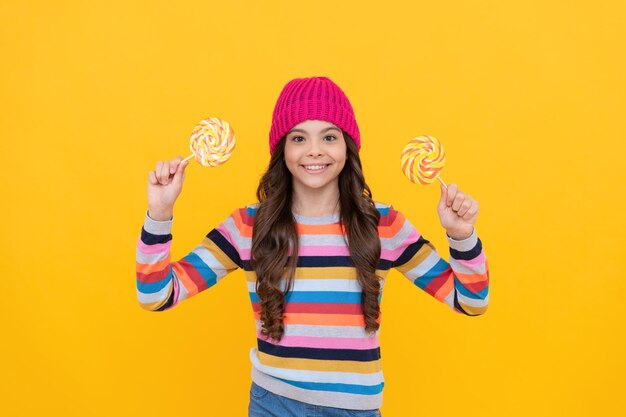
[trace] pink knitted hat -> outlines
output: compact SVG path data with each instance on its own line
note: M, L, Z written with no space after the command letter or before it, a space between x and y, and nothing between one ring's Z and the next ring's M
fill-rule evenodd
M293 126L310 119L331 122L349 134L360 151L360 133L351 104L342 89L327 77L315 76L307 78L297 78L290 81L284 86L279 96L274 109L269 137L270 154L272 154L278 142Z

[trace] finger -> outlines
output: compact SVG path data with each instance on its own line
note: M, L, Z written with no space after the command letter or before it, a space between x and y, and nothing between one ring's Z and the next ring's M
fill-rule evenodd
M475 217L478 212L478 203L474 200L472 205L463 216L463 219L466 220L470 220Z
M458 212L463 202L464 202L465 196L462 192L458 191L456 195L454 200L452 204L452 210Z
M166 185L167 183L167 179L169 175L168 170L169 170L168 163L167 161L161 161L159 165L159 169L156 173L157 177L158 180L161 185Z
M170 171L169 173L170 167L170 163L169 161L165 161L162 166L161 172L160 175L160 180L162 184L166 185L169 183Z
M442 210L443 209L446 207L447 193L447 191L443 184L440 184L441 195L440 198L438 205L438 209Z
M472 204L472 200L470 196L466 195L465 194L465 198L459 209L457 213L460 216L462 216L468 211Z
M157 179L158 182L160 182L160 175L162 168L163 161L157 161L155 171L155 175Z
M477 214L477 210L473 209L469 210L461 217L465 220L468 221L469 221L473 219Z
M182 159L182 157L180 156L178 156L176 157L170 161L170 174L174 174L177 170L178 166L180 163Z
M182 182L184 179L185 168L188 164L188 161L185 161L181 162L175 174L174 175L173 181L178 184L182 184Z
M446 204L449 208L451 206L455 198L457 191L457 185L454 183L448 185L447 190L447 197Z
M150 171L148 176L149 182L150 184L154 185L158 184L158 178L157 180L155 171Z

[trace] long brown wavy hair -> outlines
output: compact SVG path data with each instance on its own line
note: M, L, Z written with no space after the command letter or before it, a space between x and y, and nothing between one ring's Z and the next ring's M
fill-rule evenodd
M262 325L261 334L280 342L284 332L283 317L286 294L292 290L298 255L298 238L295 219L292 212L292 176L283 159L286 140L285 136L278 143L271 157L268 168L260 180L256 195L259 202L254 221L250 264L256 275L256 290L259 300ZM365 329L371 335L379 329L378 319L380 312L378 298L380 294L380 277L375 274L380 259L381 247L377 229L380 215L372 198L372 194L364 179L361 162L356 145L347 133L343 131L347 147L346 162L338 178L340 199L340 224L343 225L344 239L348 245L352 261L357 270L359 283L362 289L361 307L364 315ZM281 280L287 275L287 290L283 293Z

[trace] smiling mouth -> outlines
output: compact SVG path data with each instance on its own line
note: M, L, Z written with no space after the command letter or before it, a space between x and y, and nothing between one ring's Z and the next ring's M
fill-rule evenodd
M311 172L312 173L324 171L330 164L312 164L310 165L301 165L307 172Z

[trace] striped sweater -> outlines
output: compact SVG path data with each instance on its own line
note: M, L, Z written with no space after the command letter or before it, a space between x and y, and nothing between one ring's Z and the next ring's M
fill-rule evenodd
M250 348L251 376L253 381L271 392L307 403L349 409L375 409L381 407L384 382L379 343L379 329L373 336L365 332L361 304L361 290L339 222L339 214L319 217L306 217L294 213L299 237L298 263L292 291L287 294L283 321L285 333L280 343L261 335L260 309L255 287L256 276L250 265L252 230L258 203L234 210L219 226L210 231L198 246L180 260L172 261L170 255L172 220L156 221L146 215L136 251L136 280L138 301L143 308L153 311L166 310L216 284L229 273L239 268L243 268L256 326L257 346ZM432 243L425 239L402 214L390 205L375 202L381 215L378 230L381 246L381 258L376 272L381 278L381 298L386 276L391 268L395 268L418 287L458 313L473 316L482 314L487 310L489 278L486 256L475 230L466 240L455 240L447 236L450 253L449 263L440 257Z

